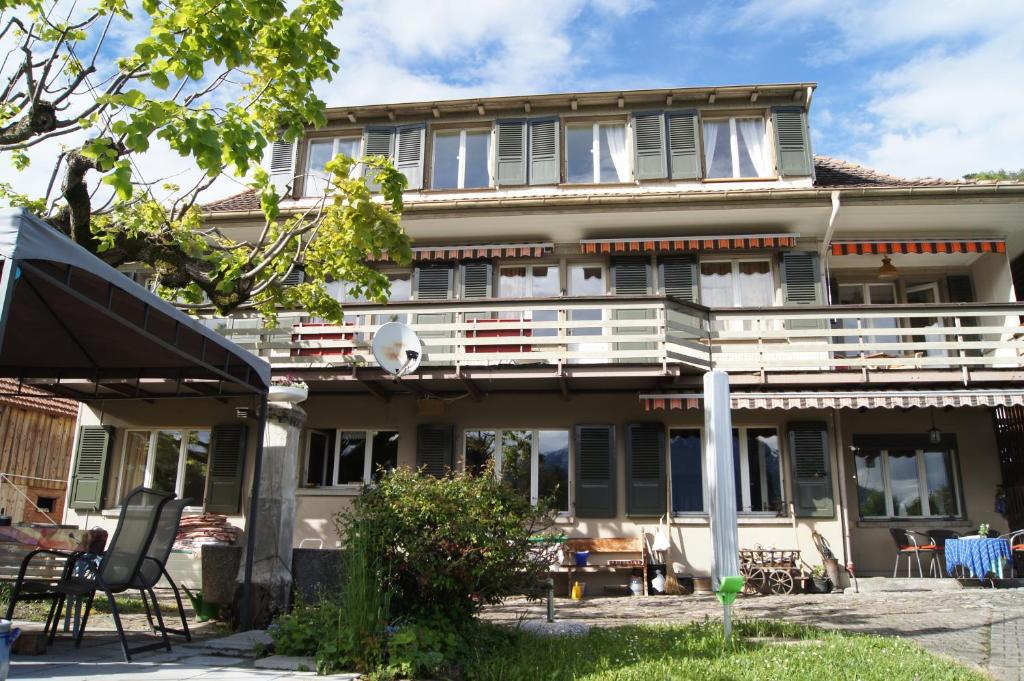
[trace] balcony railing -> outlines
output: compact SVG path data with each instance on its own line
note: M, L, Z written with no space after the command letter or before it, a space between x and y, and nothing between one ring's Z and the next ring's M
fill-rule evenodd
M460 301L412 301L386 305L348 304L344 324L326 324L299 314L281 314L278 328L266 328L258 318L208 318L205 322L250 351L268 359L275 368L314 368L376 366L369 345L377 327L390 320L408 323L418 334L424 346L423 365L458 367L506 365L637 364L683 365L698 369L713 367L736 372L823 371L976 368L1019 368L1024 362L1023 303L772 307L768 308L710 309L662 296L610 296L606 297Z

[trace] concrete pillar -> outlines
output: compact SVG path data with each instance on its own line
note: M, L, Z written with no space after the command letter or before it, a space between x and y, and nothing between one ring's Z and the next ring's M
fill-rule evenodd
M253 625L258 628L264 628L275 614L285 609L289 603L292 584L292 551L295 516L300 434L306 419L306 412L298 404L272 401L268 404L256 520L255 524L247 523L246 532L255 532L252 584ZM241 587L244 580L244 558L237 577L236 594L241 594Z
M711 568L713 589L717 591L722 578L739 574L737 515L737 503L735 491L735 475L732 446L731 400L728 376L726 372L714 370L704 374L705 456L705 468L708 478L709 516L713 547Z

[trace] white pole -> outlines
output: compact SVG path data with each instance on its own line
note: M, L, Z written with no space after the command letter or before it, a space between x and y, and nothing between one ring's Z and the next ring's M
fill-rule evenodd
M723 577L739 575L737 520L737 503L735 491L735 472L733 463L730 391L727 372L713 370L704 374L705 453L705 468L708 478L709 515L713 549L712 556L712 589L718 592Z

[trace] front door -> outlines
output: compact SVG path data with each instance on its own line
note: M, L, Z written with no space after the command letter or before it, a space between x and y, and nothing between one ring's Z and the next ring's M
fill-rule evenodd
M923 335L914 335L911 341L915 343L943 343L948 339L943 333L933 331L929 334L927 330L939 330L944 326L942 318L936 317L910 317L909 324L911 328L924 330ZM938 284L933 282L908 287L906 296L908 304L934 304L940 302ZM934 357L943 357L948 356L948 350L936 348L926 348L912 352L915 356Z

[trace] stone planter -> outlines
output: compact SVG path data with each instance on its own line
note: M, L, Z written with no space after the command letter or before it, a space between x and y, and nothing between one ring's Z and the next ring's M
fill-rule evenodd
M268 398L270 402L274 402L296 404L303 402L308 398L308 387L277 385L271 385L269 391Z

